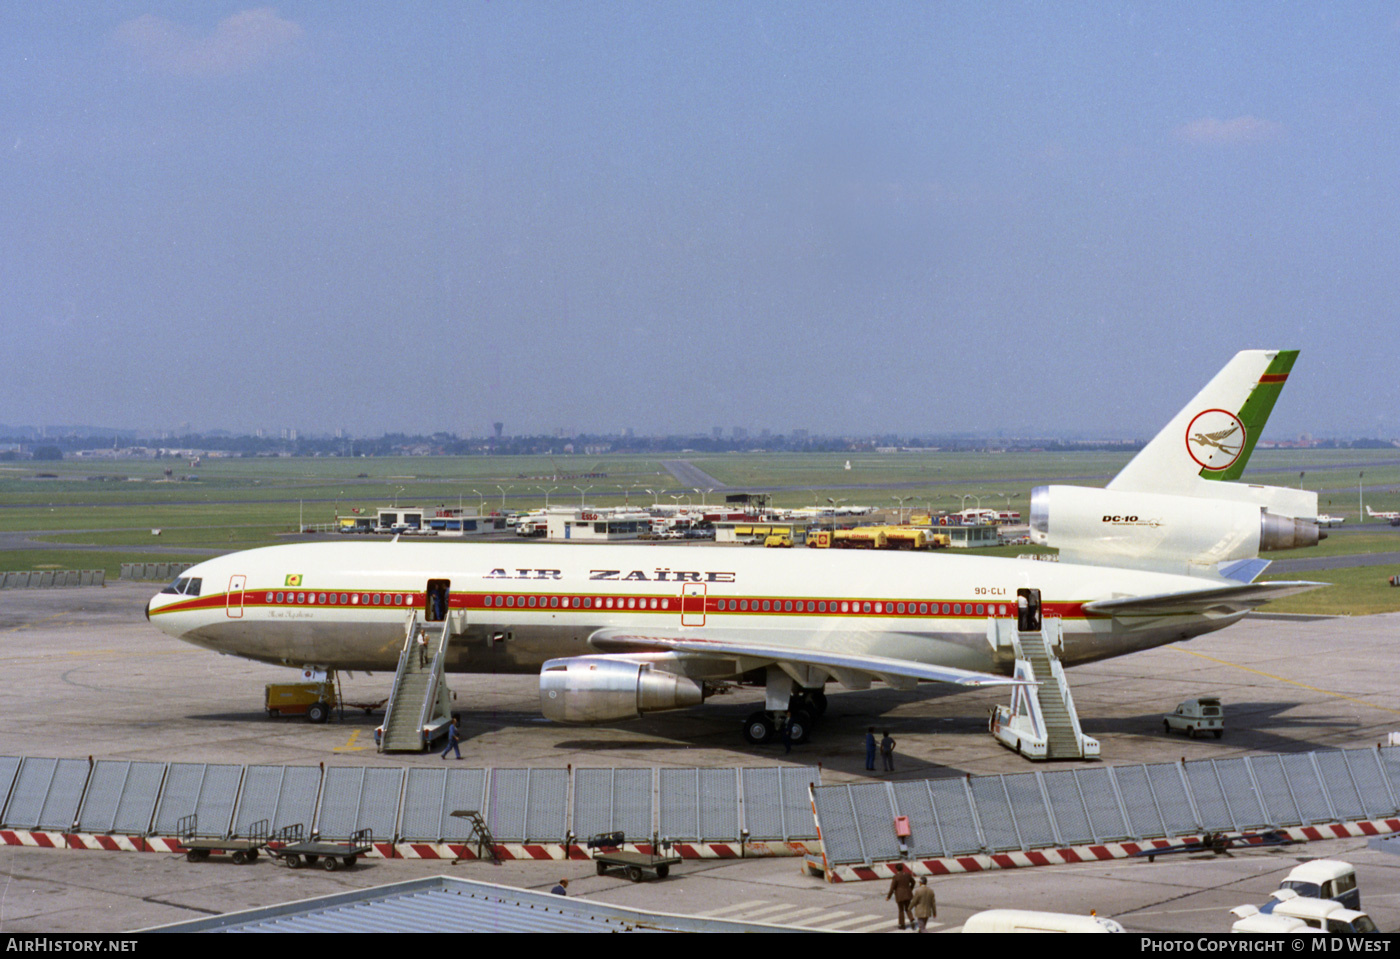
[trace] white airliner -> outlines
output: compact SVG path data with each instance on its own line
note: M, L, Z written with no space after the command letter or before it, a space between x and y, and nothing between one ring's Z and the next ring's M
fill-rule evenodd
M1105 488L1037 487L1031 505L1032 536L1061 550L1059 563L935 553L568 544L373 542L283 545L230 554L195 565L149 602L147 616L164 632L200 647L270 663L324 670L394 670L404 644L407 614L446 603L450 635L446 670L479 673L540 673L542 710L552 720L601 723L632 718L644 712L694 706L725 683L765 684L767 707L746 722L746 736L761 741L789 708L821 711L827 682L858 690L878 681L905 689L923 680L970 686L1011 683L1012 659L989 641L989 620L1015 616L1018 588L1039 589L1045 615L1061 618L1067 666L1119 656L1221 629L1267 601L1321 584L1253 581L1266 565L1259 552L1316 544L1316 493L1235 483L1296 357L1296 351L1241 351Z
M1386 520L1393 525L1400 525L1400 511L1373 511L1370 506L1366 506L1366 511L1369 518Z

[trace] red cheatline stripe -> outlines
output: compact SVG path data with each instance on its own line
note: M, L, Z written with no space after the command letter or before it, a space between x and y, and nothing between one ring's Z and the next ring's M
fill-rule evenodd
M1268 383L1282 383L1286 381L1288 377L1288 373L1280 374L1266 374L1262 376L1259 381L1261 384Z
M583 594L495 593L486 594L456 594L449 603L452 607L495 611L505 607L517 612L550 612L567 609L576 612L651 614L681 611L688 614L735 614L743 616L838 616L919 619L982 619L989 615L1015 616L1014 604L982 602L983 612L976 612L976 603L941 599L933 600L866 599L816 600L805 598L790 601L803 608L760 610L764 598L709 596L701 602L684 602L676 597L643 595L602 597L594 593ZM153 615L232 607L245 609L294 607L301 608L364 609L397 613L424 605L423 595L393 591L325 591L327 602L319 602L320 591L251 590L241 594L217 594L173 603L151 611ZM1046 602L1042 606L1045 615L1066 619L1087 618L1082 603ZM570 605L574 597L618 600L613 607L597 603L587 610ZM339 595L387 597L387 603L339 602ZM268 592L285 594L283 602L267 601ZM791 600L769 596L766 600L776 607ZM503 607L503 598L508 595L517 597L516 605ZM544 601L533 607L526 605L528 596ZM926 601L929 611L920 614L916 604ZM804 608L825 601L828 610ZM735 603L745 602L752 608L735 610ZM851 608L842 612L835 607L845 601ZM653 598L666 605L652 608L649 603ZM991 608L1006 606L1007 613L991 612ZM639 601L636 607L624 606L630 598ZM558 597L559 606L546 605L550 599ZM902 602L907 610L898 613L895 605ZM495 598L491 606L486 603L487 595ZM395 603L392 597L403 597L401 602ZM867 603L873 608L867 612L863 609ZM874 608L877 603L882 607L877 613ZM307 601L296 601L299 594Z

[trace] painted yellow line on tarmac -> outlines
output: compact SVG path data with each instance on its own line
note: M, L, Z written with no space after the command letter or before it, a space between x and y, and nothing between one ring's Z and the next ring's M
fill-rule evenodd
M361 751L369 748L355 745L360 735L361 730L354 730L351 734L347 743L343 746L334 748L333 752L352 751Z
M60 616L67 615L68 611L65 610L40 619L25 623L3 630L3 632L11 632L22 631L52 620Z
M1212 657L1196 651L1173 646L1176 651L1189 654L1216 663L1228 666L1311 691L1374 708L1400 714L1400 709L1382 706L1369 701L1344 695L1336 692L1264 672L1260 670Z

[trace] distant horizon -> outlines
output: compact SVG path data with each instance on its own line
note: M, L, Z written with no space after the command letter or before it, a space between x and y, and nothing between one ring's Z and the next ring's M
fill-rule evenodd
M184 432L117 427L61 426L17 426L0 423L0 443L115 439L136 440L214 439L253 440L269 443L383 441L393 438L422 443L439 438L455 442L532 441L616 440L621 441L695 440L709 443L752 444L770 440L787 443L848 441L871 442L894 439L924 443L981 441L1024 444L1042 441L1057 443L1117 445L1128 446L1145 443L1151 436L1115 436L1083 431L1068 430L1058 433L1017 433L1007 430L992 432L977 431L906 433L892 430L866 433L818 433L807 430L753 431L737 436L729 430L718 436L711 432L668 431L656 433L629 431L564 434L551 433L493 434L446 431L416 432L392 431L376 434L354 434L336 431L289 429L293 436L283 436L279 431L243 432L219 428ZM1400 438L1337 433L1312 434L1288 438L1266 435L1260 440L1261 447L1292 446L1306 442L1341 443L1369 442L1400 443Z

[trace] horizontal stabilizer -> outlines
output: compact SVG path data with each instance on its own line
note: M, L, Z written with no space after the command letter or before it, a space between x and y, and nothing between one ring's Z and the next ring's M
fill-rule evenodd
M1268 602L1331 584L1305 581L1282 581L1259 583L1234 584L1199 590L1193 590L1147 596L1103 600L1086 603L1083 608L1089 613L1119 616L1151 616L1194 613L1201 614L1227 614L1246 611Z
M596 631L589 638L590 645L599 650L624 652L667 651L729 659L739 658L767 663L815 667L837 677L843 674L861 674L888 682L887 677L949 683L970 687L1001 685L1033 685L1011 677L884 657L753 641L744 631L687 631L660 629L631 630L609 628Z
M1250 558L1217 564L1217 570L1220 576L1239 583L1253 583L1273 561L1260 558Z

